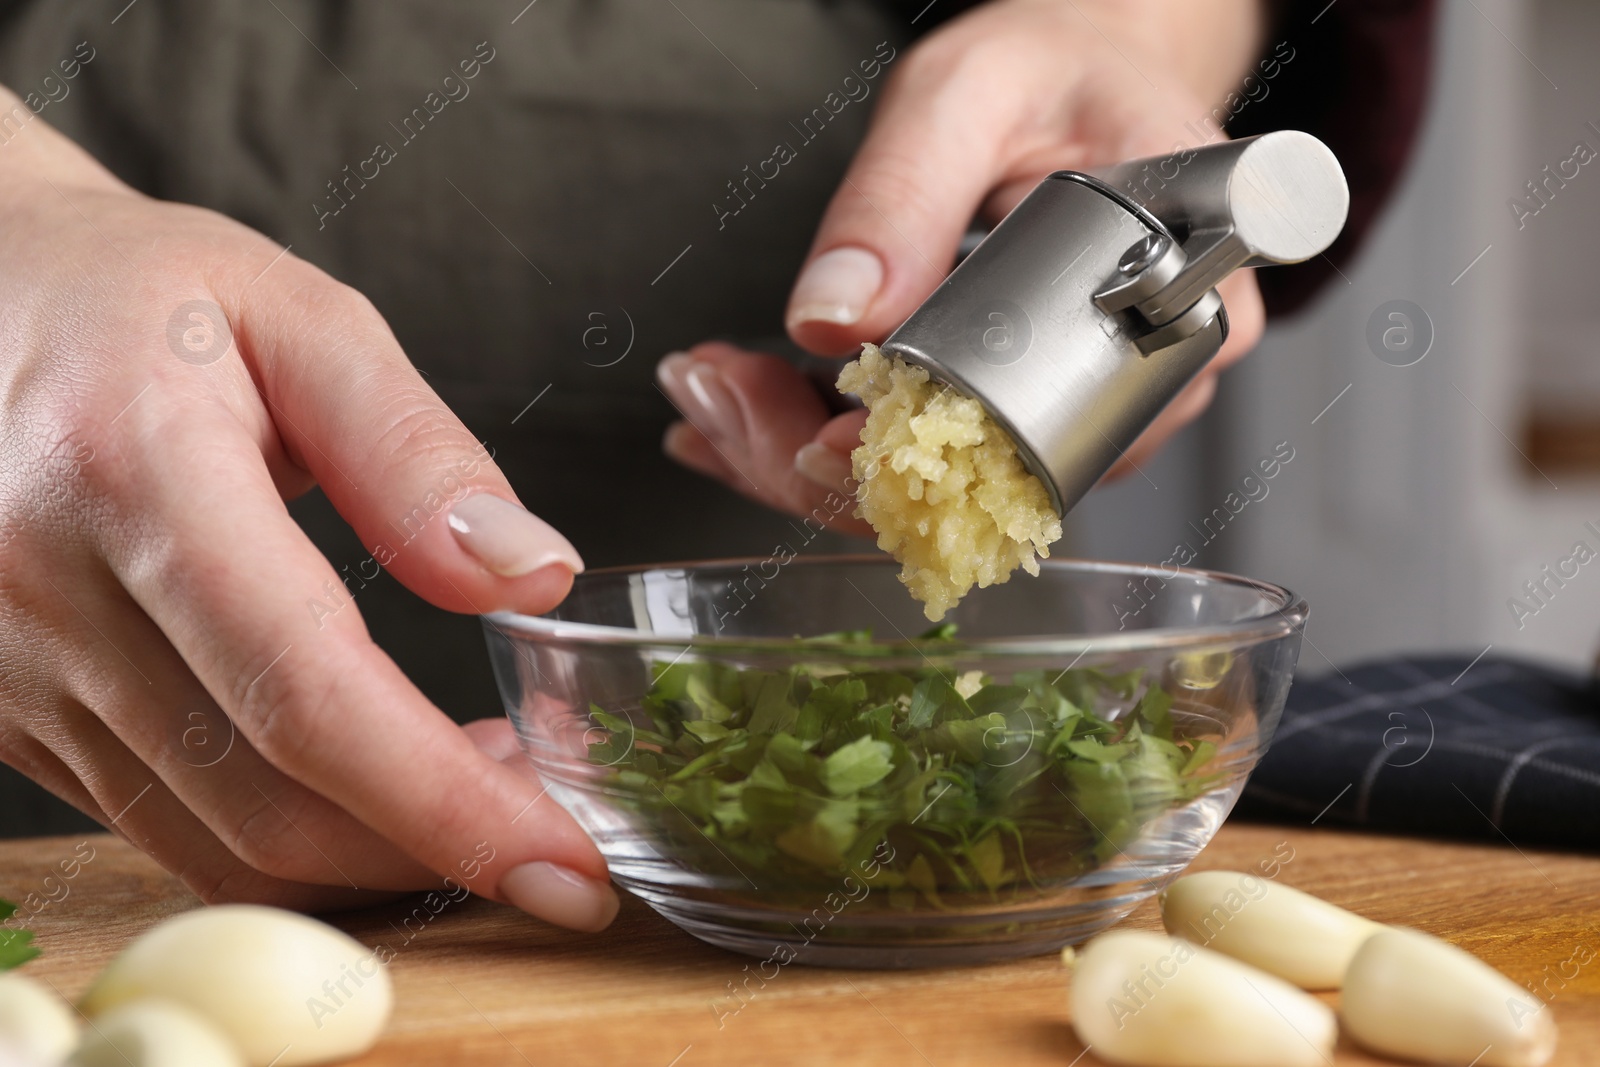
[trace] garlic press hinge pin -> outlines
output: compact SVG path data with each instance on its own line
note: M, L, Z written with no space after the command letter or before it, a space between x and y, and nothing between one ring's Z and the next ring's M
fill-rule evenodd
M1116 276L1092 298L1097 307L1111 316L1131 309L1151 330L1134 342L1146 355L1177 342L1202 329L1221 306L1220 299L1209 287L1174 307L1173 298L1193 286L1210 265L1202 261L1192 261L1182 246L1163 233L1150 233L1130 245L1119 261Z

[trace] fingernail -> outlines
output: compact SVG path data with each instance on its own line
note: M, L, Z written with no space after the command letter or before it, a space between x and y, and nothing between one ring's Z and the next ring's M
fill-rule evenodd
M487 492L481 492L467 497L455 505L448 517L448 524L460 546L490 571L503 577L518 577L554 564L566 566L575 574L583 572L583 562L574 547L549 524L518 505Z
M687 454L685 443L685 437L693 431L690 423L680 420L670 424L664 433L662 441L662 448L664 453L671 458L682 462Z
M504 875L500 883L500 890L509 903L523 911L553 924L584 932L597 932L609 926L619 911L621 901L608 883L588 878L568 868L547 862L532 862L513 868Z
M795 455L794 466L798 473L821 487L836 490L842 487L853 474L851 459L818 442L810 442L800 448Z
M883 262L873 253L857 247L842 247L828 251L811 262L802 273L791 296L786 324L791 330L806 322L817 321L849 326L859 321L882 285L884 274Z
M691 356L683 352L672 352L665 356L657 365L656 373L658 382L669 397L675 400L680 392L687 394L686 375L695 362Z
M730 442L743 442L747 436L742 415L735 397L716 368L708 364L696 361L686 354L674 353L664 358L658 366L658 381L687 418L704 432Z

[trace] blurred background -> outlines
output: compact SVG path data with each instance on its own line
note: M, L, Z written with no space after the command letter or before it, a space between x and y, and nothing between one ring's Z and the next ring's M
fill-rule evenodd
M1279 581L1305 596L1313 608L1300 668L1314 673L1380 654L1419 651L1512 654L1589 669L1600 641L1600 556L1585 565L1577 541L1600 555L1600 312L1600 156L1600 121L1599 8L1588 0L1471 0L1443 5L1428 115L1409 172L1364 252L1305 314L1271 327L1259 350L1226 376L1215 408L1139 474L1093 495L1070 516L1072 554L1162 562L1181 541L1201 550L1196 564ZM1241 508L1241 480L1284 441L1295 456Z

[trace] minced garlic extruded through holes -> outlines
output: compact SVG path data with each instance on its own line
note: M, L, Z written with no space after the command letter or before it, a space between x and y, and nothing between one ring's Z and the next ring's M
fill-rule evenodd
M875 345L866 344L859 359L844 367L837 387L860 398L870 410L860 445L852 453L853 474L858 484L856 513L878 532L878 545L902 564L901 579L932 621L941 619L974 585L984 587L1006 581L1018 566L1037 576L1039 557L1048 557L1048 548L1063 532L1043 484L1025 468L1009 435L990 419L979 403L929 379L926 369L884 355Z

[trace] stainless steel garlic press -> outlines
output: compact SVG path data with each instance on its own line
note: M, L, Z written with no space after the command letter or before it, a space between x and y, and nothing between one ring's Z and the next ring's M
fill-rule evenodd
M1334 153L1309 133L1279 131L1087 172L1057 171L1031 192L881 346L978 400L1013 437L1028 468L1045 483L1058 514L1066 514L1219 349L1228 333L1227 317L1214 286L1239 267L1297 263L1323 252L1341 232L1348 211L1349 191Z

